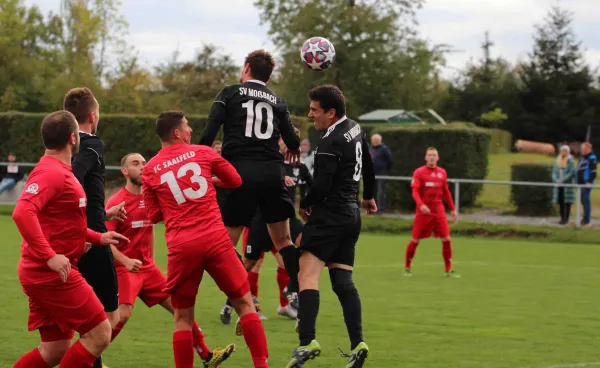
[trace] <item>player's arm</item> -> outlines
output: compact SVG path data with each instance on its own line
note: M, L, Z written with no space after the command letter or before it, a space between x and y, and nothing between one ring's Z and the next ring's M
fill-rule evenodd
M597 160L595 156L591 156L588 160L590 173L588 180L589 185L590 184L593 183L597 176Z
M155 192L153 187L147 183L151 180L148 171L144 170L142 177L142 189L145 207L147 216L153 224L163 221L163 215L158 203L158 199ZM148 165L148 170L152 170Z
M280 128L281 136L287 148L292 151L297 151L300 147L300 138L296 135L291 119L291 115L287 106L287 103L284 102L284 111L280 120Z
M83 186L85 177L91 170L101 164L100 155L102 148L98 145L87 143L91 140L86 140L82 145L78 154L75 155L72 162L72 169L73 173L82 186Z
M227 88L224 88L216 97L212 104L207 123L199 143L201 145L211 146L215 139L219 131L221 125L226 121L227 115L227 104L228 100L227 93Z
M152 259L155 259L155 228L153 224L152 227L152 234L150 238L149 246L150 254Z
M413 175L411 186L412 188L412 196L415 201L417 209L418 208L420 208L424 204L420 194L420 192L423 186L423 184L420 178L420 170L416 169Z
M451 212L455 212L455 205L453 201L452 195L449 189L448 181L446 179L442 189L443 193L443 198Z
M222 188L234 188L239 187L242 183L242 179L237 171L228 161L224 159L211 149L212 161L212 172L216 177L217 181L217 185Z
M14 221L23 238L27 243L35 256L40 260L46 262L56 256L56 252L52 249L42 230L38 216L47 204L62 193L64 188L64 178L59 176L44 175L39 173L31 175L26 185L37 185L37 190L25 191L18 200L12 215Z
M316 153L319 158L319 169L318 173L314 178L314 183L310 188L307 195L300 200L300 209L306 209L324 200L327 195L330 192L334 177L339 164L340 155L339 151L335 149L333 141L329 146L323 148L323 150Z
M309 187L311 187L314 183L313 177L310 172L308 168L305 164L301 164L300 167L300 180L301 180Z

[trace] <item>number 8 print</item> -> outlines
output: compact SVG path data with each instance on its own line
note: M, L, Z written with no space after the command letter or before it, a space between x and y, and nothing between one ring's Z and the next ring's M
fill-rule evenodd
M362 169L362 144L360 141L356 143L355 153L356 151L356 162L355 171L353 177L354 181L360 181Z

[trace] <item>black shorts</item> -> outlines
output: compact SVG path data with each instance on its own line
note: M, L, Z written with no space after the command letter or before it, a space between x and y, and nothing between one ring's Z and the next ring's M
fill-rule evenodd
M104 307L105 312L113 312L117 310L119 305L118 292L118 284L116 271L112 252L109 246L98 245L94 245L87 253L83 254L78 264L78 269L89 285L93 288L94 292Z
M244 257L251 260L258 260L263 252L270 252L274 246L268 230L267 225L264 221L261 216L255 216L252 221L251 225L249 229L247 243L244 252ZM301 220L296 217L292 217L290 220L290 229L291 237L294 242L303 231L304 225Z
M354 265L356 243L360 235L361 223L360 211L358 206L350 208L345 208L334 211L320 206L312 207L312 212L306 224L305 224L300 247L301 252L310 252L326 264L337 263L352 266Z
M284 183L284 170L282 162L272 161L237 161L232 163L242 178L242 185L237 188L227 190L221 209L224 224L229 227L245 226L249 227L258 209L266 223L275 223L283 221L294 216L295 210Z

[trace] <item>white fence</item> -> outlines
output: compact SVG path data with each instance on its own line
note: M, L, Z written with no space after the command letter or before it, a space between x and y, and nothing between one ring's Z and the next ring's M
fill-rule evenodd
M449 178L448 181L454 184L454 199L457 214L459 214L460 186L461 183L473 183L497 185L516 185L527 186L550 187L555 187L557 184L545 182L534 182L512 181L476 180L478 179L461 179ZM562 187L572 187L577 188L576 201L576 226L581 227L581 188L587 187L585 185L571 184L563 184ZM411 181L413 177L403 176L376 176L376 179L380 179L394 181ZM34 167L36 163L16 163L20 166L27 167ZM112 166L108 165L105 170L120 170L121 166ZM8 162L0 162L0 166L5 166L9 164ZM592 188L596 188L598 186L592 186Z

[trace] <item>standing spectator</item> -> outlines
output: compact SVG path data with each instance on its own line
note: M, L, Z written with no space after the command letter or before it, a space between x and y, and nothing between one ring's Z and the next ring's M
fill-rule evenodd
M0 167L0 178L2 179L0 182L0 194L14 187L16 183L24 178L24 173L20 166L16 164L16 157L11 151L8 155L8 166L4 166Z
M553 204L559 203L561 219L559 223L560 225L568 224L571 206L574 202L574 187L565 187L561 184L575 184L575 164L570 152L569 146L565 145L560 147L560 152L553 167L552 176L553 182L559 184L553 188Z
M308 169L312 177L314 171L314 151L311 150L311 145L309 139L305 139L301 141L301 160ZM300 189L300 198L303 198L306 194L308 187L307 183L303 180L299 180L298 185Z
M213 142L212 147L219 155L221 155L222 147L222 142L217 140Z
M370 152L374 165L374 171L376 176L380 175L383 176L387 176L392 166L392 156L388 147L382 143L382 136L379 134L374 134L371 138L371 145ZM376 179L376 202L379 214L385 209L387 199L386 191L385 189L386 181L381 179Z
M590 198L592 186L597 174L597 158L593 150L592 144L588 142L584 142L581 146L581 157L577 169L577 183L587 186L581 189L581 201L584 211L584 215L581 224L586 225L590 224L591 214L591 198Z

